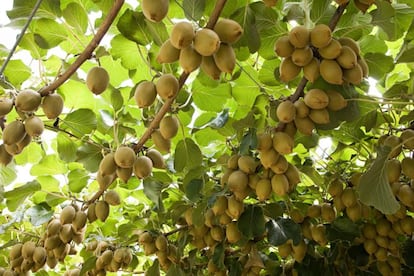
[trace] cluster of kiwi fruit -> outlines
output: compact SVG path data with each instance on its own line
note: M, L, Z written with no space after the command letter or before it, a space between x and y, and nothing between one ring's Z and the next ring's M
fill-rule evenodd
M191 73L200 67L207 75L216 80L220 78L221 72L232 73L236 63L235 53L231 45L237 41L243 33L243 29L236 21L229 19L221 18L216 24L213 30L208 28L202 28L196 31L192 23L185 21L180 22L175 24L171 31L170 38L164 42L160 49L156 59L160 63L172 63L178 61L184 72Z
M98 219L103 222L108 218L110 211L110 206L116 206L120 205L121 201L119 194L114 190L110 190L105 192L103 199L89 204L87 210L87 218L89 222L93 222L97 220Z
M59 94L53 93L42 98L41 94L31 89L28 89L18 92L14 99L4 97L0 99L0 117L5 116L11 112L14 106L21 119L18 119L7 124L3 131L2 137L4 142L0 146L0 164L5 165L9 164L12 160L13 156L19 154L31 142L32 138L38 138L42 133L44 129L44 123L35 113L38 109L41 106L45 115L48 119L56 119L61 113L63 109L63 99Z
M122 268L128 267L131 262L133 257L130 249L126 247L117 247L105 241L99 241L99 242L95 240L88 243L86 247L86 251L92 251L97 258L95 264L95 266L92 270L88 271L86 275L94 276L99 275L106 275L107 272L116 272Z
M330 122L329 111L339 111L347 106L347 101L338 91L330 90L325 91L317 88L313 88L308 91L303 98L299 98L297 101L293 102L289 100L282 101L278 106L276 110L276 116L280 122L288 124L293 123L295 128L301 133L305 135L311 135L316 124L326 124Z
M110 81L109 75L105 68L99 66L95 66L90 69L87 74L86 79L86 84L88 88L93 94L98 95L102 94L107 88L109 84L109 79Z
M177 248L174 244L170 243L165 235L153 233L148 231L143 231L139 236L139 243L142 247L145 255L148 256L153 254L157 254L156 255L159 261L160 266L164 271L168 271L168 270L173 263L177 264L180 260Z
M345 37L337 39L333 38L331 30L326 24L318 24L311 31L303 26L297 26L292 29L289 34L281 37L276 41L274 47L276 54L283 58L279 68L280 79L285 82L289 82L298 76L303 68L303 74L306 79L311 82L315 82L320 76L328 83L338 85L349 83L356 85L360 84L363 78L368 76L368 65L360 54L360 49L358 44L351 38Z

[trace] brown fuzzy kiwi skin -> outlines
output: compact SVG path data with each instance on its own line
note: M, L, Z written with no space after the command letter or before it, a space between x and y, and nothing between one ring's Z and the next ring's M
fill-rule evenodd
M114 160L117 166L123 168L130 168L132 167L135 160L136 155L133 149L127 146L121 146L115 151L114 156Z
M40 93L30 89L26 89L19 92L15 99L15 105L16 109L22 112L33 112L37 110L41 103L41 97Z
M0 116L2 116L6 115L12 110L13 106L13 101L11 99L2 97L4 98L0 98Z
M176 116L166 116L160 121L159 128L160 132L162 136L166 139L170 139L176 136L178 132L179 126L179 122Z
M109 212L110 208L108 203L102 200L98 201L97 201L95 205L95 213L97 218L103 222L106 220L109 215Z
M21 121L17 120L10 123L4 128L3 133L3 140L4 144L9 145L17 143L23 140L26 134L25 128L23 123Z
M1 144L0 147L0 165L6 166L7 165L12 161L13 157L13 156L8 153L5 148L5 144Z
M140 108L148 107L152 105L156 99L157 93L156 87L154 83L150 81L141 81L136 87L134 95L134 98L137 105Z
M46 95L43 99L41 107L42 107L43 111L48 119L55 119L60 115L63 110L64 104L63 98L58 94L56 93Z
M179 88L179 84L177 79L174 75L170 74L163 74L158 80L156 84L156 90L159 96L164 100L175 97L177 95Z
M151 159L154 168L162 169L165 168L165 162L163 157L161 153L155 149L149 149L148 151L147 149L146 156L147 156Z
M136 158L134 165L134 172L135 176L141 179L148 177L151 174L153 166L152 162L150 158L146 156L140 156Z
M89 90L95 94L95 95L99 95L105 91L109 84L109 76L108 72L104 68L96 66L90 69L87 74L86 80L86 84Z
M141 3L144 16L149 20L153 22L159 22L163 20L166 16L168 12L169 8L169 0L143 0Z
M24 123L25 125L25 129L26 133L32 137L38 137L43 133L44 129L44 124L42 120L38 117L36 116L32 116L28 118L27 118Z

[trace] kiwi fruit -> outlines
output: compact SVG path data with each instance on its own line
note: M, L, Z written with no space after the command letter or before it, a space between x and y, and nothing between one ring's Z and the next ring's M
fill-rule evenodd
M106 192L104 196L104 201L106 201L109 205L116 206L120 204L121 202L120 196L119 195L116 191L112 190L110 190Z
M21 249L21 252L24 259L32 259L36 246L36 244L32 241L26 241L23 245Z
M214 60L217 67L223 72L232 74L236 64L236 58L235 53L232 47L228 44L222 43L219 48L217 52L214 55Z
M178 132L179 126L179 122L176 116L166 116L162 118L159 125L159 130L161 134L164 139L170 139L176 136Z
M360 84L363 78L363 73L362 69L359 64L357 64L351 69L347 69L343 70L343 79L348 82L352 84L356 85Z
M26 89L19 92L15 99L15 106L18 111L25 112L33 112L37 110L41 103L41 97L40 93L30 89Z
M115 180L116 176L116 172L110 175L103 176L100 172L98 172L96 177L96 181L98 182L100 190L106 190L112 183Z
M174 75L170 74L163 74L158 80L156 84L156 90L159 96L164 100L175 97L177 95L179 88L179 84L177 79Z
M247 174L240 170L236 170L230 174L227 185L228 185L229 190L234 192L235 191L241 191L247 188L249 179L248 178Z
M343 73L341 68L337 62L333 60L329 60L325 59L320 63L320 74L324 80L328 82L328 83L340 85L343 84Z
M341 194L341 199L345 207L350 207L356 204L357 203L357 199L356 194L354 189L350 187L346 187Z
M293 62L291 57L286 57L288 58L284 58L281 63L279 69L280 79L284 82L288 82L292 80L298 76L301 71L301 67L298 66Z
M288 168L288 162L284 156L282 155L280 155L276 163L275 163L269 168L276 174L282 174L286 172Z
M294 105L296 110L296 114L295 118L306 118L309 114L310 110L308 106L305 103L303 98L299 98L298 100L294 102Z
M193 42L193 45L195 49L200 55L205 56L210 56L217 52L220 46L220 39L218 35L215 31L212 30L207 28L203 28L203 29L198 30L195 34Z
M168 248L168 242L167 238L163 235L159 235L155 240L155 246L156 246L158 250L166 252Z
M406 129L401 133L400 138L402 141L404 147L411 150L414 149L414 130L410 129Z
M210 234L212 238L216 241L221 242L224 238L224 232L222 227L218 226L215 226L210 229Z
M298 245L292 244L293 257L296 262L301 263L306 255L307 248L307 244L303 241L305 240L301 240Z
M308 117L303 117L305 118L295 118L294 122L296 127L299 132L303 134L308 136L312 135L313 131L315 128L314 122Z
M333 197L339 196L342 193L343 189L343 185L342 181L338 179L333 179L335 180L331 181L328 187L328 193Z
M226 163L227 167L227 168L235 170L238 169L238 160L240 157L240 155L238 154L234 154L232 155L228 158Z
M351 38L347 37L342 37L338 39L338 41L342 46L346 46L351 48L356 55L357 56L358 56L362 53L360 53L360 48L357 42Z
M327 108L332 111L338 111L346 107L347 105L347 101L342 95L342 94L335 90L328 90L324 92L328 95L329 101Z
M338 57L341 53L342 46L338 40L334 39L332 39L330 43L326 46L319 49L318 50L319 53L322 58L327 59L334 59Z
M156 168L161 169L165 168L165 164L164 159L160 152L155 149L148 149L146 153L146 156L150 158L153 164L153 167Z
M109 212L110 208L108 203L106 201L100 200L101 201L97 201L95 205L95 211L96 217L100 220L104 222L107 218L109 216Z
M73 236L72 225L70 224L63 224L59 234L59 237L64 244L68 243L72 240Z
M134 164L133 169L134 167L134 172L135 176L141 179L148 177L151 174L153 166L152 162L150 158L146 156L138 156L135 161Z
M199 68L200 64L201 66L202 57L199 53L195 51L192 45L188 46L188 47L181 49L179 57L179 63L182 68L186 73L190 73L194 71Z
M114 174L116 171L117 165L114 158L115 154L111 152L104 156L99 165L99 172L102 176L106 176Z
M55 234L57 235L53 235L46 238L44 244L45 249L49 251L54 249L62 245L62 242L59 237L59 234ZM60 230L59 231L60 233Z
M336 60L341 67L345 69L351 69L355 67L357 63L357 56L353 49L347 46L342 45L341 51L340 55L336 58Z
M161 152L162 152L166 153L170 151L171 145L171 140L169 139L165 139L162 135L159 129L157 129L153 131L151 135L151 138L156 148Z
M281 57L288 57L292 55L295 49L295 47L290 43L289 38L287 35L286 36L282 36L277 39L274 45L274 50L277 55Z
M319 218L321 215L321 207L322 206L315 204L308 206L306 215L311 218Z
M312 83L316 81L319 77L320 76L320 72L319 68L320 64L319 60L316 58L312 58L312 60L307 64L303 67L303 73L305 78Z
M328 95L324 91L320 89L314 88L315 89L311 89L305 94L304 99L304 103L309 107L312 109L322 109L327 107L329 103L329 99Z
M288 123L294 120L294 119L296 115L296 109L294 105L291 101L287 100L285 100L279 104L276 110L276 115L280 122Z
M306 27L302 26L297 26L293 28L292 28L288 35L289 40L292 45L297 48L303 48L309 44L310 40L310 33L308 29Z
M47 230L47 234L48 236L52 236L58 234L60 231L62 225L59 219L53 219L48 223Z
M295 49L291 56L293 63L297 65L298 66L303 67L310 63L312 61L313 57L313 52L311 48L307 46L303 48L301 48Z
M173 27L170 36L170 41L171 45L177 49L182 49L187 47L191 45L193 41L195 33L194 30L193 26L190 22L184 21L183 21L176 23Z
M325 221L329 222L333 222L335 220L336 216L335 210L334 210L333 206L329 203L323 203L321 206L321 218Z
M325 108L323 109L312 109L310 112L309 117L314 123L319 124L328 124L330 121L329 113L327 109Z
M310 41L313 46L317 48L322 48L326 46L331 42L332 38L332 32L329 26L328 26L324 24L318 24L311 30L310 35Z
M243 155L238 158L238 168L242 171L247 174L251 174L255 172L256 170L257 165L256 160L252 157L247 155Z
M214 28L214 30L217 34L219 37L221 42L227 43L231 44L237 42L243 34L243 30L239 23L231 19L227 19L223 18L219 20L218 21Z
M293 149L294 145L294 141L291 136L290 136L284 132L275 132L273 136L273 146L274 148L278 153L283 155L291 153Z
M269 169L273 165L276 163L279 157L279 154L275 149L271 148L271 149L263 151L260 151L260 156L259 154L261 164L262 164L265 169ZM273 143L273 138L272 141Z
M226 237L228 241L228 242L233 244L238 242L241 238L241 232L239 231L237 221L227 224L226 229Z
M291 189L296 185L301 182L300 176L300 172L296 166L290 163L289 162L288 168L285 173L284 173L287 178L289 182L290 191Z
M73 219L75 218L76 212L75 208L71 205L67 205L69 206L64 207L61 212L60 217L60 221L62 225L65 224L72 223Z
M117 166L123 168L130 168L133 166L135 159L136 155L133 149L127 146L121 146L115 151L114 156L114 160Z
M58 94L56 93L51 93L53 94L49 94L43 98L42 104L41 106L43 110L44 113L48 119L55 119L61 114L63 110L64 104L63 98Z
M220 79L221 71L217 66L216 64L213 56L203 56L202 59L201 64L200 66L202 71L207 74L210 78L214 80L218 80Z
M3 97L1 98L0 99L0 116L4 116L6 115L12 110L13 106L13 102L12 100L8 98Z
M361 68L363 73L363 77L368 77L369 75L369 67L367 63L364 58L360 57L357 60L357 61Z
M43 133L44 129L44 124L42 120L39 117L35 116L31 116L25 120L24 124L26 133L32 137L38 137Z
M401 173L401 164L399 160L395 159L390 159L392 160L387 160L386 165L386 167L388 182L391 183L398 181L400 177Z
M26 134L24 124L19 120L17 120L12 122L7 125L6 126L3 131L3 140L4 144L8 145L15 144L21 141L22 141Z
M22 254L22 250L23 244L21 243L15 243L11 248L9 252L9 256L10 260L13 260L19 258Z
M384 146L387 146L391 148L391 152L389 154L389 159L397 157L401 152L402 150L402 140L398 137L393 135L389 135L384 141Z
M289 190L289 183L287 177L283 174L275 174L271 179L271 187L274 193L279 196L283 196L287 194Z
M325 234L326 229L324 225L320 224L319 224L312 227L311 228L311 233L313 240L320 244L320 245L325 246L327 243L326 232Z
M244 206L243 201L238 200L233 194L232 196L228 197L227 200L227 206L226 214L230 216L233 219L238 219L243 212L244 208Z
M257 150L262 151L270 150L273 146L273 143L272 138L270 133L260 133L258 134L257 135Z
M144 16L149 20L153 22L159 22L163 20L166 16L168 12L169 6L169 0L142 0L141 5Z
M157 94L157 92L156 87L154 83L150 81L141 81L137 86L135 90L134 97L136 103L139 108L142 108L151 106L154 102L156 98Z
M95 94L95 95L99 95L105 91L109 84L109 75L107 71L103 67L95 66L97 67L93 67L88 71L86 79L86 84L89 90Z
M122 168L118 167L116 170L116 176L120 179L125 183L129 182L128 181L131 177L133 172L133 168Z
M87 215L85 212L78 210L80 211L77 211L74 218L72 222L72 225L75 231L78 231L85 227L87 220Z
M0 164L4 166L8 165L11 162L13 158L13 156L8 153L6 149L6 144L1 144L0 147Z
M216 200L211 208L212 211L215 216L221 215L225 213L225 209L226 210L228 206L227 201L227 197L225 196L218 196L216 199Z
M29 145L32 140L32 137L31 136L26 134L22 140L17 143L16 144L20 151L22 151L25 147Z
M172 63L176 61L178 61L180 54L180 49L178 49L172 45L171 40L172 39L167 39L161 46L156 58L156 61L161 64L166 63Z
M270 196L272 191L272 186L271 181L267 178L261 178L257 183L255 191L258 199L259 201L263 201L267 200Z
M280 254L281 258L287 258L292 252L292 247L290 242L285 242L285 243L278 246L277 245L279 256Z

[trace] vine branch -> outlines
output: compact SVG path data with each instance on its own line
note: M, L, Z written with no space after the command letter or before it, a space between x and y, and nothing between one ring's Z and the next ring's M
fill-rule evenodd
M112 24L120 10L125 0L116 0L114 4L100 27L95 35L87 46L84 50L70 67L54 81L50 84L48 86L44 87L39 91L42 96L46 96L60 86L73 75L76 71L86 60L90 58L93 52L99 44L102 39Z

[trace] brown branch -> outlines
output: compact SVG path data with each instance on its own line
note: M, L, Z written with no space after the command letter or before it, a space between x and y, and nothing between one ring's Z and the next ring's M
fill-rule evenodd
M346 8L349 3L350 2L347 2L339 6L338 7L336 10L329 23L329 27L333 32L337 25Z
M168 237L169 236L180 231L186 230L190 227L187 225L186 226L180 227L173 230L164 234L164 236Z
M116 0L114 4L100 27L95 35L91 41L84 50L70 67L53 82L39 91L42 96L46 96L60 86L73 75L76 71L86 60L90 58L93 52L99 44L103 37L105 35L115 19L121 8L125 0Z

